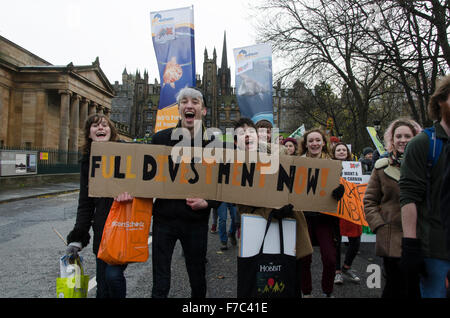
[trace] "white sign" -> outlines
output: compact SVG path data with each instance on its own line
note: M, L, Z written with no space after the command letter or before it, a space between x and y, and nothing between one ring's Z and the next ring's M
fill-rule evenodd
M342 177L346 180L353 183L359 184L364 183L365 179L363 179L362 167L360 162L356 161L342 161L342 166L343 168L342 173Z
M265 229L268 221L262 216L256 215L243 214L241 220L241 244L239 253L241 257L251 257L259 253L264 236ZM282 219L284 250L284 254L288 255L295 256L296 238L296 219ZM279 228L277 222L272 222L268 230L264 243L263 252L269 254L276 254L280 253L280 247Z

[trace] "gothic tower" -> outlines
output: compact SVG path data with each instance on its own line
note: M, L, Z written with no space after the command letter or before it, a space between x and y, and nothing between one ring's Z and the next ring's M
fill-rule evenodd
M217 63L216 59L217 59L215 47L213 53L213 58L209 60L207 50L205 47L204 55L202 87L204 95L206 99L208 112L206 118L206 123L208 128L212 126L216 127L218 123L217 104Z
M219 95L223 95L222 96L231 94L231 81L230 68L228 67L227 58L226 34L226 31L224 31L224 37L222 55L221 67L218 70L218 85Z

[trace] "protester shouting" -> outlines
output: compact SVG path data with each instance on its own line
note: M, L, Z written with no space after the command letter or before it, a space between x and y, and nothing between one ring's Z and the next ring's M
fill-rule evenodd
M94 142L118 141L118 136L114 125L107 116L100 114L92 114L86 121L84 129L84 144L82 148L82 153L80 177L80 189L76 220L74 228L67 237L68 246L67 253L76 257L77 253L89 243L90 239L89 231L92 225L94 238L93 239L93 252L97 256L102 236L105 223L114 199L112 198L94 198L88 196L89 162L91 143ZM126 294L126 280L123 273L128 265L111 265L106 263L100 259L96 257L96 266L97 298L125 298Z
M351 271L351 266L359 250L362 231L362 226L343 219L339 219L338 233L336 249L336 272L334 282L336 284L342 284L344 281L344 277L354 283L359 283L360 279L352 269ZM353 156L346 144L342 142L338 142L334 144L332 151L332 158L337 160L346 161L352 161ZM342 236L347 236L349 243L345 256L344 262L341 268L341 244ZM344 210L344 214L351 213Z
M425 298L446 297L445 278L450 268L450 256L447 252L445 236L445 223L439 212L440 206L440 193L442 186L443 176L447 162L447 153L445 149L449 145L450 127L450 75L446 75L436 84L436 88L428 103L428 116L435 121L432 127L419 134L409 142L405 152L405 157L402 163L400 181L400 197L403 231L401 265L409 273L420 272L420 276L421 296ZM443 149L438 154L439 144ZM449 209L447 205L446 210L448 214ZM430 160L427 159L430 153ZM449 191L448 187L445 191Z
M171 271L171 260L176 241L179 240L184 251L186 266L191 288L191 297L196 298L205 298L207 290L205 272L209 214L211 208L218 208L219 202L205 200L201 198L173 199L158 199L154 202L153 213L153 238L152 247L153 281L152 298L167 298L170 289ZM177 97L180 119L176 127L163 130L155 134L152 139L152 144L174 146L179 142L179 138L172 138L172 134L186 138L192 138L186 142L193 147L195 137L202 141L202 146L206 146L211 140L206 140L202 120L207 111L205 100L201 91L194 88L185 87L178 92ZM184 135L179 131L187 128L188 135Z
M418 286L418 276L410 279L408 284L404 273L399 266L401 253L401 242L403 234L401 218L400 199L400 189L398 183L400 176L400 166L407 143L419 132L414 121L406 119L396 119L388 127L384 135L384 141L390 157L382 158L377 160L367 187L364 198L364 205L365 217L372 232L376 234L376 255L383 257L383 261L386 278L386 283L382 295L383 298L408 297L416 298L420 297Z
M317 242L320 246L321 258L323 266L322 279L322 290L325 297L332 297L335 272L336 260L336 247L335 243L336 235L336 231L338 219L336 217L315 212L310 212L304 211L307 222L309 234L313 243ZM301 156L304 157L320 159L330 159L326 137L323 131L319 129L312 129L305 133L301 142ZM301 278L302 290L304 297L311 297L312 288L311 265L313 256L309 255L302 259L301 271L302 273ZM333 196L338 202L342 197L345 190L343 186L339 185L333 192Z

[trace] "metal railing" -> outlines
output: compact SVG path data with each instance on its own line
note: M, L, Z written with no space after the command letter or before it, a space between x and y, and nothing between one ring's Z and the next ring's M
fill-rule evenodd
M56 149L47 148L29 147L16 147L0 146L0 151L10 151L14 152L27 151L33 151L37 152L37 174L55 174L76 173L80 171L80 166L81 152L67 151Z

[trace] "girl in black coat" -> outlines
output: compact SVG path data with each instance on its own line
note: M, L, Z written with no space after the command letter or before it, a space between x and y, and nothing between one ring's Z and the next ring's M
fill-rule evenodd
M84 137L85 141L82 151L83 156L81 160L80 183L80 187L79 200L75 225L73 229L67 237L68 246L67 250L67 254L76 256L81 249L87 246L90 240L90 236L89 232L91 225L93 230L93 253L97 255L102 236L105 223L114 199L112 198L93 198L88 196L89 166L89 161L91 145L92 141L102 142L105 141L118 141L118 135L113 123L105 115L99 114L92 114L86 121L84 131ZM123 273L127 265L122 265L118 266L110 265L97 258L96 278L97 286L97 298L125 298L126 294L126 281Z

